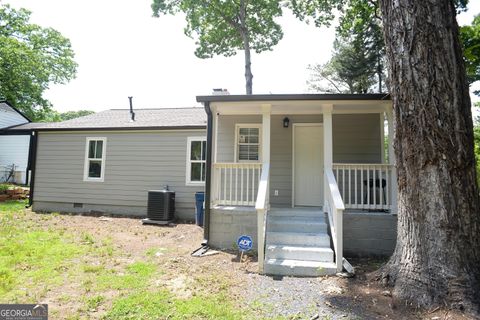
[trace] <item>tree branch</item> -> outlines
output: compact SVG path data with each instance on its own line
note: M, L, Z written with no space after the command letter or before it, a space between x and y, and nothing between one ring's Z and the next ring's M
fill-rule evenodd
M212 5L212 2L210 1L203 1L203 5L212 9L220 16L224 19L224 21L231 25L232 27L238 31L241 30L241 25L237 22L224 14L225 13L216 6L217 5Z
M378 1L374 0L367 0L372 6L373 4L374 10L374 17L380 20L381 20L381 18L379 14L378 15L379 6Z

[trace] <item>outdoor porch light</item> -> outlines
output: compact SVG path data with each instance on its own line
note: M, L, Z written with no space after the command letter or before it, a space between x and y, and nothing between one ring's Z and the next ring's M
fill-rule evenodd
M289 127L289 123L290 121L288 117L285 117L283 120L283 126L284 128L288 128Z

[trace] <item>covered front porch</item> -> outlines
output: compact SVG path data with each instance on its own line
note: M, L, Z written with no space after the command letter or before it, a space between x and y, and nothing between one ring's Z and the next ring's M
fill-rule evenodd
M396 213L396 179L390 138L393 134L391 101L380 99L380 95L350 96L343 99L326 99L321 95L301 95L312 99L269 100L265 98L245 101L229 97L222 101L210 101L209 106L212 113L210 207L213 215L221 213L228 223L246 224L242 230L248 233L255 229L260 273L265 272L265 264L282 259L269 259L269 250L277 248L276 243L272 243L274 237L295 237L285 242L292 243L310 241L311 237L302 238L305 226L287 233L276 234L274 228L278 221L298 225L318 224L319 231L325 223L331 242L323 244L315 242L306 249L317 252L323 246L333 249L333 271L338 272L343 269L343 219L345 211L360 213L374 212L378 214L390 215ZM255 212L255 222L246 218L250 212ZM242 216L243 222L233 221ZM213 228L210 232L215 234L219 232ZM271 267L266 273L273 273ZM318 208L312 211L307 208Z

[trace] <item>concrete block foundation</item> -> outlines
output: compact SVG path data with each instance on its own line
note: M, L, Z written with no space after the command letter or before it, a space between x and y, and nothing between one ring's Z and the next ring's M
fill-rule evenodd
M397 216L381 212L350 212L346 211L343 216L344 238L344 256L386 256L391 255L395 247L397 231ZM221 249L236 249L236 242L239 236L246 234L252 236L255 249L257 244L257 217L256 212L253 207L216 207L211 209L210 224L210 237L209 242L211 246Z

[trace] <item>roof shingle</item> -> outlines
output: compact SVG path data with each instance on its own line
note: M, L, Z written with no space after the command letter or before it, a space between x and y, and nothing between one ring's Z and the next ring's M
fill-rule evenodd
M31 123L11 128L11 130L70 130L103 129L137 129L156 128L160 129L177 128L206 128L207 118L204 109L199 107L192 108L169 108L147 109L134 109L135 117L135 121L131 121L131 118L129 109L113 109L61 122L43 123Z

